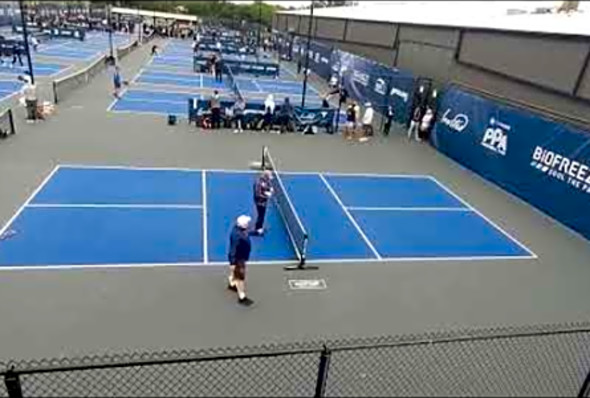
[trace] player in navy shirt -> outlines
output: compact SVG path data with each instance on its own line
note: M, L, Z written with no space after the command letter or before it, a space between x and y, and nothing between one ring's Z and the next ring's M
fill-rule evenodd
M257 218L255 226L255 230L256 234L261 235L265 232L263 228L268 201L274 192L271 184L272 174L269 170L265 170L256 181L254 185L254 200L257 211Z
M233 228L230 235L228 259L230 264L230 272L228 289L236 291L238 295L238 302L243 305L249 306L254 302L246 296L245 289L246 263L249 259L251 248L251 243L249 235L248 228L251 218L245 214L237 218L236 224Z

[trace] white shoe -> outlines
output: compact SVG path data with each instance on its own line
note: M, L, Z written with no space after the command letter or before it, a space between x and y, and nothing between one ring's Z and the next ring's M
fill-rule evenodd
M238 134L239 132L237 129L233 131L234 134Z
M359 140L359 142L365 142L369 141L369 138L367 137L361 137Z
M264 229L262 228L257 230L256 229L256 233L259 235L263 235L264 233Z

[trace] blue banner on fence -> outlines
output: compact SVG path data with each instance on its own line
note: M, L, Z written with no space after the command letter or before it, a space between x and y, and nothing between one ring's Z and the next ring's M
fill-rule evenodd
M333 49L329 47L316 42L311 42L310 44L309 65L310 69L316 74L321 77L327 80L331 78L332 72L331 62Z
M394 111L394 117L397 122L405 124L408 120L411 108L414 89L415 79L412 74L399 70L341 50L335 50L332 57L332 69L334 73L339 73L346 89L351 97L361 102L371 102L373 106L378 112L383 113L390 104Z
M446 90L441 99L437 120L432 137L434 146L442 152L545 212L590 239L590 151L590 133L569 125L548 120L535 113L518 109L495 102L451 86Z

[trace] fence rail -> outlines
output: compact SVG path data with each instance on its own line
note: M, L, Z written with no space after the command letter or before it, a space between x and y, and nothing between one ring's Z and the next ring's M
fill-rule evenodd
M0 376L5 381L0 388L0 396L12 397L127 396L353 396L569 396L589 397L590 390L590 322L468 330L387 337L347 339L276 344L248 347L120 353L73 358L13 361L0 364Z

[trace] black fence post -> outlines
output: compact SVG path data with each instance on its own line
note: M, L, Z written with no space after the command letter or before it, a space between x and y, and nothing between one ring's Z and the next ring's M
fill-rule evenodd
M19 377L18 373L14 372L13 367L5 373L4 377L4 381L9 398L22 398L22 391Z
M590 370L589 370L587 375L577 396L579 398L586 398L590 396Z
M318 376L316 381L316 385L315 398L324 397L325 393L326 384L329 371L330 362L331 356L331 350L328 349L325 344L320 356L320 361L318 369Z

